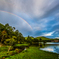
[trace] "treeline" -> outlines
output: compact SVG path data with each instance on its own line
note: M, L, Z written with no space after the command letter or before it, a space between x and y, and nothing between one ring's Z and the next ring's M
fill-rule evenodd
M9 45L12 46L10 45L20 44L24 44L35 45L39 45L39 42L44 42L45 44L46 40L50 40L48 38L42 37L37 37L35 38L30 36L26 37L23 37L22 33L20 33L17 29L16 31L15 27L10 26L8 23L4 25L0 23L0 43L5 45Z
M0 23L0 43L3 44L8 45L21 44L27 44L25 43L31 44L29 45L36 44L34 42L38 43L36 42L39 42L39 40L33 37L29 36L27 38L23 37L22 33L21 33L17 30L15 30L15 27L10 26L8 23L4 25Z
M15 30L15 27L10 26L8 23L4 25L0 23L0 43L5 44L9 44L7 45L14 43L12 44L19 43L23 43L25 39L21 33L17 30Z

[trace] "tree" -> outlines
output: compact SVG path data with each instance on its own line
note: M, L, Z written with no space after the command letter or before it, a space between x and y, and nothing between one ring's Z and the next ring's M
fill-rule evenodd
M4 25L0 23L0 31L3 31L4 29Z
M28 35L27 42L28 43L31 45L32 45L32 41L33 41L31 37L29 36Z
M36 37L35 39L34 37L33 42L32 44L38 46L39 46L39 41Z
M2 31L2 37L1 42L2 44L4 40L6 35L7 35L6 31L4 31L6 30Z
M7 37L9 38L13 36L13 30L12 26L9 26L8 22L6 25L5 23L5 27L4 25L6 31L8 35Z
M16 40L17 38L17 43L21 43L20 44L24 43L24 39L25 40L22 34L17 30L15 32L15 36L17 37Z
M40 41L36 38L34 38L33 42L38 42Z
M42 41L41 37L40 39L40 43Z
M9 45L8 52L10 51L11 47L16 41L15 39L17 38L15 36L11 36L13 37L9 39L6 39L4 43Z
M24 43L25 39L22 34L23 33L21 33L17 30L15 30L15 27L9 26L9 24L8 23L4 25L0 23L0 42L4 44L4 42L7 42L10 41L13 37L14 36L17 38L15 39L17 44L19 42L20 43ZM10 43L11 42L9 42L9 43Z
M13 27L13 32L15 29L15 27Z
M40 47L42 47L42 42L41 44L42 40L40 37Z

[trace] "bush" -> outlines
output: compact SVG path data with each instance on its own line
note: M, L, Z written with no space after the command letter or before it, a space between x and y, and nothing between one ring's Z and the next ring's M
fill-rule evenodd
M17 48L15 49L16 53L20 53L20 49Z

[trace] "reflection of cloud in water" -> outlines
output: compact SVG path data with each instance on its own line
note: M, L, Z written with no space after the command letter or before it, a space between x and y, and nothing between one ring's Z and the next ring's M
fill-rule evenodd
M46 44L49 46L43 47L45 48L40 48L40 50L47 51L59 54L59 41L58 43L56 42L47 42ZM49 44L50 45L48 45L48 44Z
M59 43L55 42L48 42L45 44L59 44Z
M54 49L48 48L39 48L42 50L52 52L54 51Z
M59 47L55 46L47 46L49 47L41 48L39 49L42 50L51 52L59 54Z
M51 51L55 51L53 49L49 49L49 48L46 50Z

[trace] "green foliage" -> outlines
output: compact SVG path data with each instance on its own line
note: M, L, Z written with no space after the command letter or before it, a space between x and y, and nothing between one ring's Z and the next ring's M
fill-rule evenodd
M8 49L7 45L6 47L0 47L0 52L3 51L7 51Z
M7 46L5 47L0 47L0 59L5 59L3 58L9 57L18 53L19 50L17 51L14 50L12 51L7 52L7 51L9 47ZM12 46L11 48L13 48Z
M25 51L25 50L20 53L13 56L11 56L8 58L5 59L58 59L58 55L54 53L42 51L43 50L39 50L39 47L30 47L30 48Z
M11 38L13 41L16 41L16 43L24 43L25 38L23 36L18 30L15 30L15 27L9 26L8 22L7 24L4 25L0 23L0 41L2 44L7 44L8 42L10 43L9 41L11 41ZM13 38L14 35L14 38ZM15 37L16 37L16 38ZM15 38L15 39L14 38ZM14 40L13 39L14 39Z
M43 37L35 37L39 40L49 40L51 39L41 36Z
M14 46L20 47L21 46L29 46L29 44L15 44Z
M6 39L4 43L10 45L14 45L12 44L16 42L15 38L16 40L16 38L14 35L12 38L8 39Z
M31 45L32 45L33 40L32 37L28 36L26 42Z
M21 33L17 30L15 30L15 27L10 26L8 23L4 25L0 23L0 44L1 42L0 46L1 44L5 45L4 44L8 46L4 47L0 47L0 59L4 58L2 59L5 59L6 56L7 57L9 57L10 58L6 58L7 59L40 59L38 58L42 59L46 58L44 59L52 59L56 58L57 59L56 55L57 57L57 54L49 53L39 50L39 48L37 47L31 47L27 50L25 50L22 52L20 51L23 51L17 48L17 47L21 47L22 50L22 48L25 49L24 48L29 46L30 45L37 45L38 46L40 41L41 43L43 40L44 46L47 40L48 42L50 40L51 42L51 39L44 37L36 37L36 38L29 36L24 38L22 34L23 33ZM12 50L14 47L16 47L16 49L15 50ZM20 54L18 54L17 53L21 52ZM54 55L54 57L52 56L50 55ZM43 45L41 44L40 44L41 46ZM17 55L16 55L13 54L17 54ZM15 55L14 56L13 56L11 55ZM10 51L11 49L12 51ZM7 53L7 51L8 51L8 52Z

